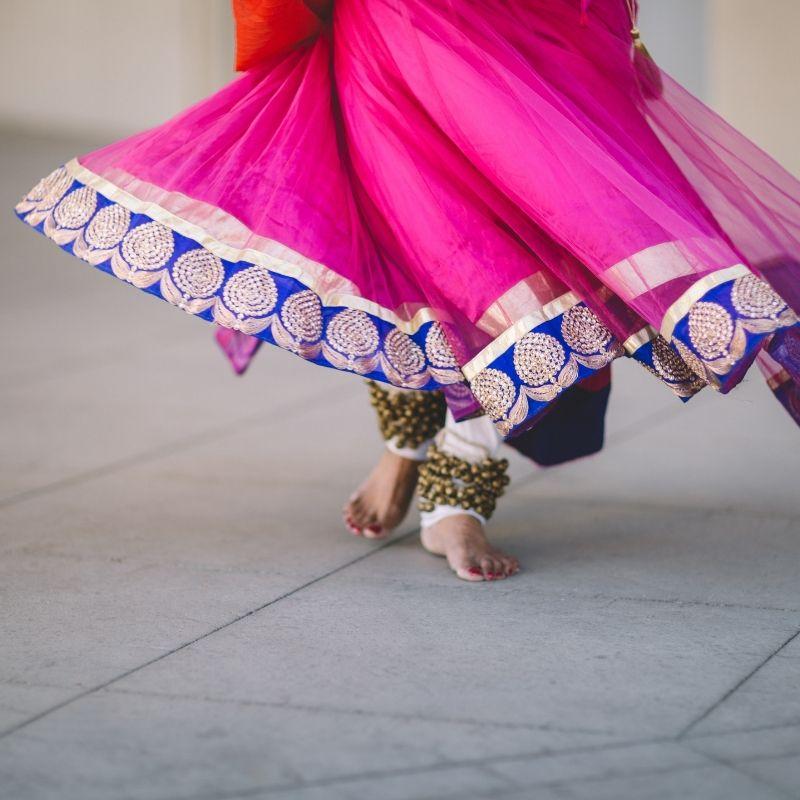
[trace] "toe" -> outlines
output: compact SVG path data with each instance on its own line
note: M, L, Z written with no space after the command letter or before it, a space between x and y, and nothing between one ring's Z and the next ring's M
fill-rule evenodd
M373 522L365 527L363 533L364 536L369 539L380 539L384 538L388 535L388 531L378 524Z
M486 580L494 580L498 572L497 566L492 558L487 556L482 559L481 558L480 567Z
M503 577L507 577L514 574L515 568L514 563L514 559L503 555L499 557L500 567Z
M346 512L353 524L357 527L362 529L372 523L369 512L365 506L363 499L359 494L355 494L350 499L346 508Z
M456 574L460 579L471 582L478 582L486 580L483 571L478 567L474 565L465 565L454 569Z
M345 516L344 521L347 528L351 533L357 536L362 536L363 532L362 528L357 525L350 516Z

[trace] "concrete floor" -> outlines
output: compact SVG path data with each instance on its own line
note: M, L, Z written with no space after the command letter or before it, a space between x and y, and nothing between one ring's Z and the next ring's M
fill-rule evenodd
M72 259L12 219L11 206L37 178L88 144L6 135L2 140L2 387L0 483L0 799L8 800L214 800L240 798L302 800L410 800L456 798L636 800L800 798L800 445L800 435L756 374L727 399L708 392L684 406L632 363L616 368L608 447L601 456L547 472L513 460L515 483L491 525L500 544L520 556L526 570L513 580L489 585L462 584L417 546L412 519L393 542L377 547L346 534L338 520L339 505L375 458L380 446L360 380L307 365L273 348L263 350L247 378L235 380L211 339L211 328Z

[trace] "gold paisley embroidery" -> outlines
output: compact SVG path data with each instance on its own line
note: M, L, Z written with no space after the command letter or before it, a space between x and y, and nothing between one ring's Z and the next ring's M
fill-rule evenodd
M161 286L162 294L166 300L184 310L194 313L199 313L214 304L214 296L224 281L224 269L220 259L201 247L183 253L175 262L170 271L164 273Z
M734 333L734 322L730 314L718 303L700 301L694 304L690 310L688 317L688 326L690 340L695 349L703 359L708 360L716 359L726 354Z
M327 339L330 345L340 353L345 355L352 359L364 357L372 353L377 349L379 342L379 336L377 328L368 315L363 311L351 309L347 309L336 314L328 325L327 332Z
M527 334L514 345L513 356L513 362L518 375L526 383L535 387L553 381L566 360L565 352L559 341L549 334L532 332Z
M412 376L421 372L425 366L425 356L421 348L407 335L395 329L386 336L384 343L384 352L391 367L403 376Z
M112 204L104 207L97 213L86 228L84 235L85 242L92 248L100 250L106 250L116 246L120 243L130 227L131 216L129 211L123 207L116 204Z
M512 406L516 397L516 389L514 383L508 375L500 370L492 368L487 368L478 373L470 384L470 388L478 402L487 414L496 422L503 419L508 411Z
M49 211L53 208L66 193L74 181L65 168L61 167L55 170L40 181L16 207L17 214L26 214L25 221L30 225L35 226L42 222L48 215Z
M74 242L81 237L83 228L91 218L96 209L98 199L95 191L88 187L79 187L63 197L45 219L43 228L44 234L61 246Z
M208 298L215 294L222 284L224 277L224 271L222 263L218 257L203 249L199 248L184 253L177 259L171 270L173 282L186 298Z
M173 254L175 245L172 231L157 222L150 222L138 226L130 230L122 240L121 249L121 256L133 270L153 271L161 269L169 260Z
M680 356L683 360L701 380L718 389L720 383L719 379L698 356L694 354L690 348L678 339L674 339L673 343L678 351Z
M280 317L284 327L291 335L301 342L309 343L318 341L322 337L323 324L322 307L319 297L312 290L305 290L288 296L280 311Z
M265 316L273 310L277 302L278 292L274 279L266 268L258 266L252 266L235 273L224 285L222 297L225 304L240 319Z
M562 317L561 330L564 340L569 347L577 353L583 355L592 355L605 348L612 339L612 334L601 322L593 311L585 305L579 304L569 309Z
M89 187L81 187L71 192L58 203L53 212L53 219L60 228L76 229L84 227L89 221L96 210L97 202L97 193Z
M706 381L698 375L686 361L662 336L658 335L653 339L652 346L653 371L663 381L680 397L689 397L694 395L706 385Z
M749 274L736 279L733 285L731 293L731 302L738 313L747 318L774 318L786 308L786 303L767 283L754 274Z
M457 368L458 364L454 354L447 340L442 326L438 323L434 321L431 325L426 336L425 343L425 353L430 363L435 367L450 369Z
M698 375L716 387L720 385L719 376L727 375L744 356L748 345L747 334L764 335L797 323L797 316L769 285L753 274L747 274L735 280L731 289L731 302L740 318L735 318L717 302L698 301L689 309L688 320L689 341L698 355L692 354L689 348L674 341L682 357Z
M27 223L35 226L44 221L45 234L61 245L71 244L74 255L97 266L107 262L116 276L144 289L158 283L162 298L193 315L211 308L213 320L222 326L255 335L270 327L275 343L306 358L317 358L321 352L332 366L367 374L382 368L388 380L401 388L424 388L432 379L441 384L462 385L464 380L439 324L430 324L423 350L411 337L393 328L381 344L379 330L367 312L350 308L335 313L328 326L329 343L323 339L324 313L320 297L311 289L300 290L286 297L276 315L279 298L277 285L268 267L253 265L237 271L226 280L224 264L218 256L199 246L183 253L168 267L177 247L173 229L153 220L131 227L133 217L129 209L114 202L98 207L100 196L95 189L80 184L69 193L74 182L68 171L61 167L40 181L16 207Z

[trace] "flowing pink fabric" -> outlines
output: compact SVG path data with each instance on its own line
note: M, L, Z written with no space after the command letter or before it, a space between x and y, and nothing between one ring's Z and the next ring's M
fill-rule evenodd
M647 89L633 53L629 6L621 0L335 0L333 16L316 39L256 66L223 90L164 125L80 158L83 166L140 199L151 201L242 250L276 242L302 257L322 288L364 300L407 320L424 308L441 323L460 367L568 294L588 306L621 343L650 326L658 331L672 306L704 276L741 264L767 280L797 312L800 308L800 182L653 65L655 83Z
M631 66L630 18L624 0L594 0L587 26L579 26L579 4L565 0L451 2L445 0L337 0L332 32L250 73L166 125L81 158L81 162L100 174L124 171L153 184L224 209L255 232L285 244L352 281L362 295L387 308L430 306L446 321L461 361L471 358L494 337L478 325L488 307L520 281L538 278L541 297L550 298L574 289L622 340L647 322L658 328L666 308L700 276L743 261L764 271L800 251L800 190L795 179L668 77L663 96L644 101ZM617 285L610 297L604 275L611 266L664 241L681 243L686 273L638 296Z

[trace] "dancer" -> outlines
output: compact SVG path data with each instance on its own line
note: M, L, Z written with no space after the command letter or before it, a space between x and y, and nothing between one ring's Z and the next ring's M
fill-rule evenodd
M73 160L41 181L17 206L18 216L68 251L127 282L222 327L219 339L241 371L260 341L271 342L313 362L368 377L389 444L379 466L344 509L351 530L379 537L400 523L418 481L425 546L445 557L460 578L479 580L513 574L518 564L489 545L483 528L505 484L505 466L496 449L502 438L542 463L555 463L599 449L610 362L621 355L633 358L684 401L708 385L729 392L756 359L786 409L800 422L800 183L660 70L640 44L634 0L437 0L236 0L239 80L163 125Z

